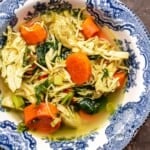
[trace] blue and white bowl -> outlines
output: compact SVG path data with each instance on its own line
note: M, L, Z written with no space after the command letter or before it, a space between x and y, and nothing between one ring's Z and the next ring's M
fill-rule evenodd
M11 115L2 108L0 108L0 147L6 150L39 150L43 149L48 150L48 149L53 150L120 150L124 148L130 141L135 134L137 130L143 123L147 117L150 111L150 60L149 62L150 54L150 36L143 24L136 15L121 2L117 0L68 0L70 4L64 2L60 0L50 0L51 3L63 3L69 7L71 3L75 7L81 7L86 6L87 10L95 17L98 23L104 24L113 30L117 36L122 42L124 47L124 50L130 53L128 64L129 65L130 73L128 78L128 82L126 90L125 95L118 108L116 112L112 117L107 119L103 126L97 132L93 132L86 136L71 140L57 141L51 141L46 138L43 139L28 132L18 133L17 128L17 123L21 120L15 115ZM44 10L46 6L45 4L48 0L32 0L0 0L0 35L4 32L8 24L15 25L26 17L27 13L34 11L33 5L36 6L36 11L40 11ZM4 39L0 37L0 45L2 44Z

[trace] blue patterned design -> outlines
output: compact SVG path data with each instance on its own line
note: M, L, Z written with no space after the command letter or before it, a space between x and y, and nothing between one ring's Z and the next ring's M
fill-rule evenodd
M123 108L121 106L119 109L116 113L111 119L111 124L106 130L106 134L109 142L108 143L104 145L104 149L111 150L119 150L121 149L128 144L131 139L133 135L135 135L137 129L145 119L147 115L150 105L149 98L150 94L149 93L143 93L143 95L145 95L146 94L147 96L141 96L141 101L137 103L130 103L126 104ZM142 109L140 108L148 108L148 110Z
M72 140L66 140L50 141L49 139L45 139L45 142L48 143L49 143L50 147L54 150L86 150L89 146L89 142L93 142L98 134L97 132L94 132L90 134L89 135L84 137L80 137L75 140L74 139Z
M98 15L99 19L99 21L108 25L115 30L119 30L122 31L127 30L130 32L131 36L135 37L138 39L136 44L140 52L140 55L144 57L145 61L145 68L141 71L143 71L143 76L145 89L143 93L141 93L140 100L139 102L135 103L131 102L126 104L124 107L120 107L110 120L110 124L107 128L105 132L107 136L108 140L108 143L103 146L103 148L99 147L97 150L101 149L108 150L120 150L124 148L135 134L137 129L140 127L148 115L150 111L150 82L149 78L150 72L150 60L149 62L150 52L149 48L150 46L150 36L149 34L142 23L139 19L139 18L135 16L135 14L124 5L119 2L117 2L113 0L102 0L97 3L94 4L96 8L102 8L103 12L103 19L98 13L95 8L94 12L93 10L90 6L92 1L88 1L89 7L89 11L90 11L94 14ZM131 66L129 79L128 86L133 87L131 86L136 86L136 82L138 82L136 79L136 74L138 69L142 69L140 68L140 64L141 63L137 62L137 57L133 50L133 49L130 48L130 43L127 41L125 41L127 47L130 54L129 62L129 66ZM141 90L140 88L137 90ZM133 73L134 75L131 74Z
M30 150L28 149L36 150L36 141L32 138L31 134L30 136L27 132L20 133L18 132L15 124L14 123L7 120L6 121L0 122L0 147L5 149L6 150Z
M117 0L99 0L101 1L95 0L87 0L87 6L88 10L92 15L96 16L97 20L100 24L106 24L111 28L114 30L119 31L121 31L128 30L131 34L132 35L136 33L139 33L137 26L135 26L134 22L139 22L139 20L135 15L135 14L128 9L125 5L120 2L117 2ZM139 25L144 29L142 24Z
M125 11L124 12L122 5L121 5L115 1L107 0L101 0L97 2L96 2L93 0L88 0L87 3L88 9L91 14L96 17L97 22L101 23L102 24L106 24L112 28L113 30L117 30L121 31L128 30L132 36L136 36L133 34L137 33L135 34L139 33L136 31L135 33L135 30L138 30L134 24L136 22L132 22L138 19L132 19L132 21L131 23L129 19L125 18L129 15L127 14L134 15L130 13ZM131 42L128 42L125 38L125 40L121 42L125 42L125 48L130 54L129 61L128 59L128 64L130 71L129 78L128 76L128 81L126 89L128 91L129 88L136 86L136 79L137 71L139 68L139 62L137 62L137 57L134 51L135 50L130 47ZM139 45L141 44L136 43ZM141 48L140 45L139 48ZM119 7L116 6L118 5ZM129 21L127 21L128 19ZM123 15L124 14L126 15Z
M137 16L123 4L116 0L87 0L87 8L90 13L95 16L97 21L101 24L105 24L114 30L119 31L129 31L131 37L136 37L137 41L136 45L139 51L140 58L143 58L144 62L144 67L141 68L141 63L137 54L134 50L131 43L128 40L124 39L125 49L130 52L130 57L128 62L130 69L129 79L127 87L130 93L130 89L134 88L140 93L139 102L133 102L132 98L125 106L120 106L115 114L110 118L110 124L105 131L108 140L109 141L102 146L95 145L97 150L120 150L124 148L135 134L137 129L140 127L148 115L150 111L150 58L150 49L149 51L150 43L150 36L142 23ZM36 149L36 142L34 138L26 132L20 134L16 131L16 127L13 122L5 121L0 123L0 145L5 149L11 149L18 146L18 150L23 145L22 149ZM44 140L46 144L48 144L51 149L58 150L77 150L75 149L84 150L89 149L90 143L95 141L100 136L96 133L92 133L85 137L79 138L74 140L64 141L50 141L46 139ZM1 20L0 29L0 33L2 33L12 17L15 17L14 10L16 9L26 1L24 0L4 0L0 2L0 22ZM140 88L135 86L139 85L138 84L137 77L138 70L142 74L142 78L144 87L142 93L139 92ZM51 0L51 2L55 2L58 0Z
M15 24L17 20L16 21L15 15L14 13L15 9L19 8L19 6L23 5L26 0L2 0L4 1L0 1L0 18L1 22L0 27L0 34L2 34L2 31L5 31L6 27L10 22L12 19L13 23L12 21L11 24Z
M4 13L11 16L13 13L14 15L14 10L19 7L19 6L24 4L25 0L4 0L2 1L1 1L0 5L1 5L0 9L0 13Z
M129 59L127 61L127 66L129 66L130 73L129 73L128 77L128 81L126 87L126 91L127 91L131 88L135 87L137 85L136 82L137 82L136 79L137 72L140 68L140 62L138 60L136 55L134 51L131 47L130 44L131 46L131 42L130 42L126 40L124 40L125 45L125 49L124 50L128 51L130 54Z

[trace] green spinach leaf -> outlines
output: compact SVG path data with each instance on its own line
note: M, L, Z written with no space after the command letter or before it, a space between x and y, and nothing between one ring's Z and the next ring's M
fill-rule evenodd
M59 49L58 48L58 42L56 39L55 42L46 42L37 46L36 49L36 50L37 55L38 63L44 66L46 66L45 57L46 54L50 49L51 48L55 50Z
M107 98L103 96L100 98L96 99L84 98L80 101L79 101L77 105L79 110L81 109L82 110L88 113L89 114L94 114L105 108L107 103Z

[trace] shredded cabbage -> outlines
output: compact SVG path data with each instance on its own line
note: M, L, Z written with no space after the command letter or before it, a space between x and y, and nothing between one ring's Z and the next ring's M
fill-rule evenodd
M25 42L21 37L19 33L14 33L10 27L8 27L7 38L8 36L7 42L3 49L1 51L1 75L5 80L8 84L9 88L14 92L15 90L20 88L21 87L22 79L23 75L26 70L26 67L23 67L23 60L26 47L26 43Z
M109 41L96 36L86 39L82 32L82 24L85 18L81 17L83 10L81 9L77 16L73 16L69 11L55 12L51 11L47 13L39 15L39 20L45 27L48 35L46 41L37 45L27 45L18 31L16 33L10 26L6 34L7 38L6 45L0 50L0 62L1 76L8 86L10 95L21 96L26 104L39 103L43 101L47 102L55 103L59 110L65 124L74 128L77 128L80 124L80 119L74 108L73 110L69 94L70 90L73 98L73 104L81 101L85 97L91 98L94 100L101 97L102 95L106 95L113 92L117 89L119 83L118 78L114 78L114 74L119 70L128 72L128 68L123 61L129 58L129 53L119 49ZM66 68L66 59L68 55L76 52L84 52L88 57L90 61L92 70L92 74L89 81L80 86L76 85L72 80L71 77ZM11 97L4 94L3 96L2 105L9 107L13 107L13 102L7 99ZM52 122L52 126L55 126L60 120L59 116L58 118Z

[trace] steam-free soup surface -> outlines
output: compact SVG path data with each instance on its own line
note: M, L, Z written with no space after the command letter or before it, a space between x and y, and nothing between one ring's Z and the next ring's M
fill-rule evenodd
M0 58L2 63L1 68L1 83L0 87L2 92L2 98L1 105L11 109L8 113L8 115L18 122L23 122L24 126L31 132L36 135L45 136L55 139L70 138L82 136L103 127L110 117L115 111L123 99L124 94L123 90L127 79L128 69L124 62L129 56L128 52L124 52L116 37L111 30L106 27L102 27L96 22L94 18L87 13L86 10L80 9L70 9L72 10L52 11L47 10L44 14L38 14L38 17L26 21L20 24L19 29L15 31L9 25L6 35L7 39L0 51L2 57Z

